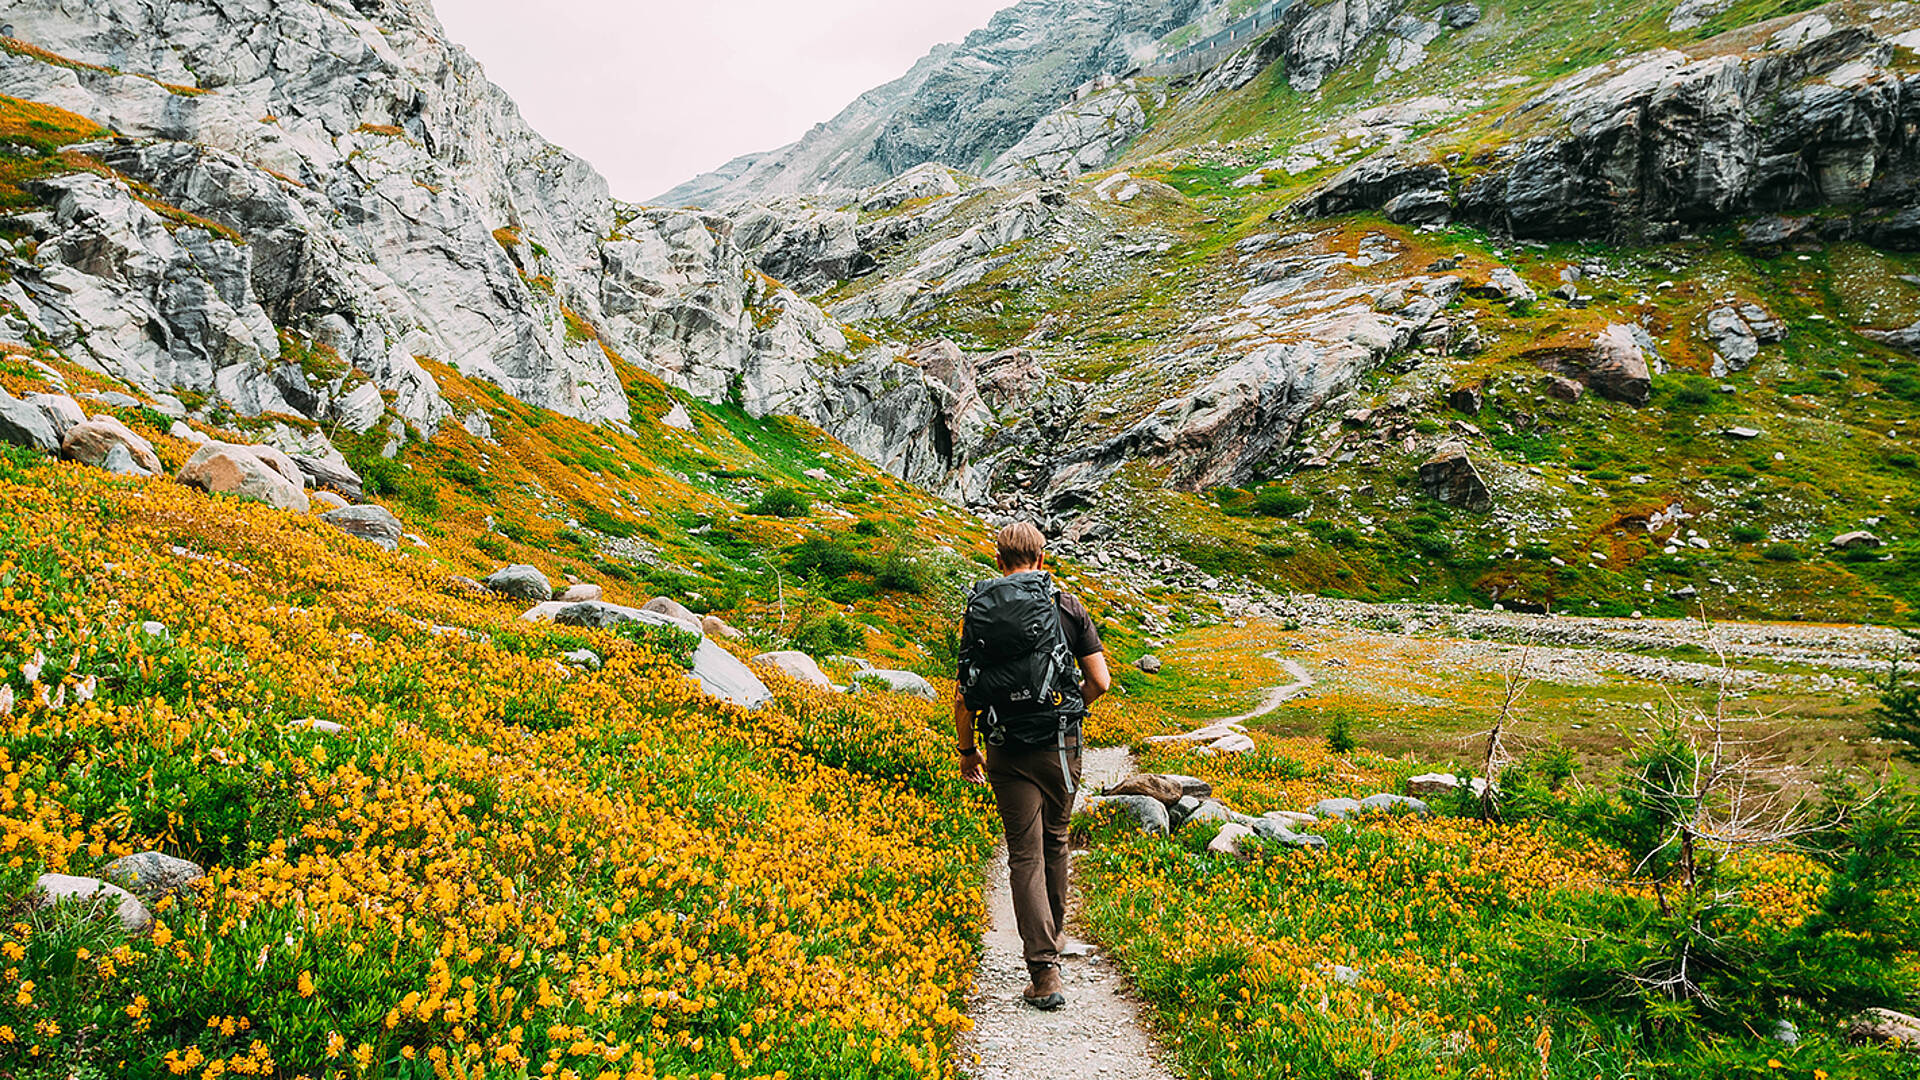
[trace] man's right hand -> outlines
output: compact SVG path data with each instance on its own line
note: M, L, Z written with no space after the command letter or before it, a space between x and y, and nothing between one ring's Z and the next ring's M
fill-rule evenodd
M984 784L986 781L984 773L984 756L976 750L960 756L961 774L965 781L975 784Z

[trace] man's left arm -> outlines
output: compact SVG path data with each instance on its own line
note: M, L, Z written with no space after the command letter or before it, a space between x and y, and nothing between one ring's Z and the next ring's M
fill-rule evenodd
M1111 687L1111 678L1104 652L1097 652L1078 658L1082 671L1081 695L1089 706L1109 691Z

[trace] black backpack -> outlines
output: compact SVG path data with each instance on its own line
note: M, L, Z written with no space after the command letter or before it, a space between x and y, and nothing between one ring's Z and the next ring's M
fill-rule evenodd
M1065 737L1087 712L1076 675L1074 658L1062 626L1058 589L1045 571L1026 571L979 583L973 588L966 608L960 654L961 691L976 720L981 740L996 748L1010 741L1032 747L1066 745Z

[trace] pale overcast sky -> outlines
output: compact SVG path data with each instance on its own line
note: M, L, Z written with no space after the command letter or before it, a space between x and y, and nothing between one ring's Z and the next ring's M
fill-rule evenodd
M783 146L837 113L858 94L898 77L938 42L957 42L1013 0L600 0L435 0L436 11L451 36L482 63L491 79L515 98L527 120L545 137L588 159L607 177L617 197L645 200L741 154Z

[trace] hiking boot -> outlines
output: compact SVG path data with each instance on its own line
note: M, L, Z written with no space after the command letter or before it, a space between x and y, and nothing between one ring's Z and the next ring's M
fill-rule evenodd
M1031 982L1022 995L1026 1003L1038 1009L1049 1011L1057 1009L1066 1004L1059 964L1033 964L1029 966Z

